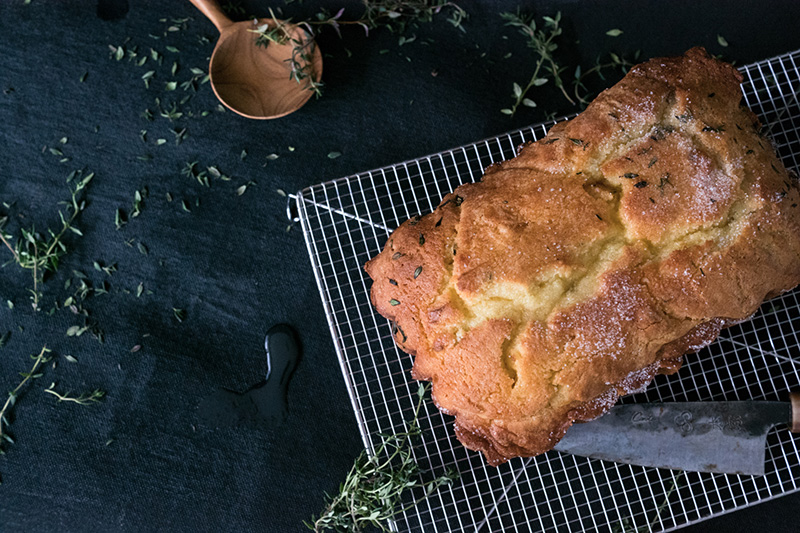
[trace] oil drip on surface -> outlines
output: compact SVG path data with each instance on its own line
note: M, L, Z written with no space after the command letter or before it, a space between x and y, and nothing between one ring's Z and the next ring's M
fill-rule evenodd
M300 359L300 348L297 336L292 328L285 324L277 324L267 332L265 343L268 365L265 379L242 392L233 391L228 389L218 389L201 401L198 407L198 415L203 422L213 427L269 425L279 425L286 417L288 413L287 397L288 383Z

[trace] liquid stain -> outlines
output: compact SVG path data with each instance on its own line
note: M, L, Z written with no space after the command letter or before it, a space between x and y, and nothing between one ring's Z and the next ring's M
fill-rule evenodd
M297 335L291 327L285 324L278 324L267 332L265 343L268 364L266 378L242 392L225 389L218 389L202 400L198 407L198 414L202 421L213 427L250 426L275 426L283 422L288 414L287 394L289 381L300 359L300 347Z

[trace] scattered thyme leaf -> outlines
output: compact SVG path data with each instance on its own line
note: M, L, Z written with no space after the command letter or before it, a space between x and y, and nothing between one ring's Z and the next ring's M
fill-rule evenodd
M147 188L140 190L136 190L134 193L134 199L132 208L130 214L130 218L135 218L139 216L143 207L143 199L147 194Z
M728 43L726 39L722 36L718 34L717 37L717 41L719 45L723 47L727 47L728 45Z
M144 83L146 88L150 88L150 82L155 73L156 72L151 70L142 75L141 78L142 79Z
M616 37L620 36L623 32L622 30L618 29L614 28L616 29L607 30L606 35L612 37Z
M335 159L341 156L342 155L341 152L336 151L332 151L328 153L327 156L330 159Z
M77 337L82 335L88 328L76 325L73 325L66 330L66 334L69 338L70 337L76 336Z
M127 213L121 208L116 210L115 215L115 226L116 230L120 230L127 222Z
M177 308L173 308L173 315L176 320L180 323L182 323L185 319L187 315L185 310Z

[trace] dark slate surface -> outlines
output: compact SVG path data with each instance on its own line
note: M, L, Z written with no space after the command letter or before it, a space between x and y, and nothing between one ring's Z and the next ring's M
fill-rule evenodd
M522 40L499 19L497 12L516 9L516 2L463 3L472 16L462 34L443 21L411 30L418 40L399 47L397 36L378 30L367 39L356 29L345 31L342 41L329 31L319 40L325 54L325 95L287 118L259 123L220 111L207 84L180 110L212 113L169 122L156 112L155 97L167 103L186 93L164 91L173 60L179 63L178 81L187 79L190 66L205 69L216 37L214 28L187 2L130 1L72 2L5 0L0 5L0 196L0 216L9 215L8 231L33 223L40 229L57 224L56 204L68 197L66 175L79 167L95 172L78 225L86 236L66 238L70 251L58 272L45 282L43 312L33 312L28 302L29 273L10 265L0 271L0 333L13 332L0 354L0 390L10 390L44 344L53 349L58 365L24 390L10 420L15 443L0 460L0 531L136 531L157 530L298 531L304 520L321 508L323 492L335 490L362 447L299 228L286 231L285 200L276 190L295 191L310 184L442 150L575 110L552 92L542 91L537 111L524 110L511 120L498 111L509 104L512 81L525 82L532 63ZM800 48L800 35L788 23L800 19L800 4L793 1L562 1L523 3L540 14L564 13L564 61L589 65L599 53L641 51L642 57L679 53L698 43L741 64ZM220 387L242 390L262 379L267 369L262 343L269 327L284 321L299 330L304 354L288 389L288 417L282 422L214 429L203 422L195 411L200 400ZM790 496L686 529L690 531L787 531L799 496ZM104 331L103 345L89 335L66 337L67 328L84 322L68 310L47 311L72 292L63 288L75 269L87 274L95 286L106 279L111 293L86 299L92 324ZM107 400L90 408L57 403L41 390L54 381L60 391L107 390ZM180 174L188 161L217 166L233 180L204 187ZM124 44L147 56L151 47L166 57L162 66L110 59L108 45ZM114 214L119 207L130 211L135 190L149 189L141 215L115 231ZM298 17L316 12L317 1L286 5L285 11ZM94 261L119 267L111 277L93 270ZM122 5L124 15L105 21L97 13ZM190 17L182 30L164 34L172 19ZM148 90L140 77L150 69L158 71ZM265 14L267 3L245 5L250 12ZM177 146L173 130L186 128L186 139ZM63 163L48 148L59 147L70 160ZM139 116L147 108L157 113L153 123ZM173 317L173 307L187 312L182 324ZM625 30L617 39L604 35L611 27ZM717 44L718 33L731 43L726 49ZM254 179L242 197L235 189Z

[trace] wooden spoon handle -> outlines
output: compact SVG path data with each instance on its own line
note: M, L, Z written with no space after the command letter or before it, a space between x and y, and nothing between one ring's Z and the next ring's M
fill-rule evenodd
M800 393L796 392L792 392L790 395L790 399L792 410L791 433L800 433Z
M196 7L213 23L220 33L233 23L224 13L216 0L189 0Z

